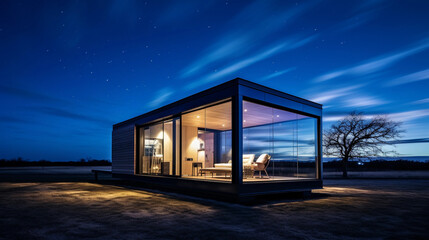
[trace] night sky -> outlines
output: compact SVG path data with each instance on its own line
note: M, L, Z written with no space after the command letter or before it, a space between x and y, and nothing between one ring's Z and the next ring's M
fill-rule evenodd
M0 158L22 158L31 160L76 161L82 158L110 159L112 124L125 120L234 78L239 77L324 104L324 128L328 126L352 110L363 111L366 115L387 114L394 120L403 121L403 143L397 145L397 153L408 156L429 156L429 1L208 1L22 1L0 1Z

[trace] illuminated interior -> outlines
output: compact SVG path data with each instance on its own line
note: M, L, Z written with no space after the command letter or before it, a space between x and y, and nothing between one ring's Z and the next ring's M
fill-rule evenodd
M179 117L139 128L139 151L138 174L174 176L210 181L223 181L230 182L232 178L232 111L231 100L207 107L194 109L184 113ZM317 139L317 119L312 117L243 100L243 164L243 182L312 179L316 179Z
M137 163L137 174L162 175L172 175L179 176L180 174L179 157L180 151L175 146L177 140L180 135L180 119L175 119L140 128L139 135L139 160Z
M221 179L225 181L231 181L231 172L227 170L224 172L201 172L201 169L208 169L215 168L216 164L231 162L231 102L224 103L197 110L182 115L182 177L197 178L206 177L213 179Z

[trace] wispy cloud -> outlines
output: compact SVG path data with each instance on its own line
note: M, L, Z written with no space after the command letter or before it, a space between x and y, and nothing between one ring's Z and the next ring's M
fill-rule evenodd
M175 91L173 89L169 88L164 88L158 91L157 91L154 97L154 98L155 99L148 103L148 106L153 108L159 106L170 99L171 95L173 95Z
M406 122L422 118L427 117L429 116L429 109L419 109L421 110L416 110L400 112L395 113L379 114L365 114L364 117L366 119L370 119L378 115L384 115L391 119L395 121L402 122ZM344 118L347 114L340 114L336 115L329 115L325 117L324 115L323 120L324 121L329 122L338 121Z
M270 80L270 79L278 77L282 75L291 71L295 70L295 68L289 68L281 71L277 71L273 73L261 78L260 80L261 82L264 81Z
M366 61L355 66L337 70L329 73L324 74L315 78L314 81L317 82L322 82L336 78L344 76L355 76L364 75L376 72L384 69L407 57L420 52L429 48L429 39L425 39L419 44L408 49L398 52L392 53L369 60Z
M34 121L30 121L27 117L26 119L10 116L5 115L1 115L0 118L0 123L11 123L15 124L28 123L34 124Z
M36 106L37 107L25 107L37 113L40 113L49 115L53 116L66 118L74 120L88 121L100 124L111 125L114 123L110 120L105 118L100 118L87 115L85 115L73 112L68 110L55 107L41 106L40 107Z
M332 90L321 93L316 95L312 97L310 95L309 99L312 101L319 103L325 104L333 100L350 94L352 91L362 87L363 86L365 86L361 84L360 85L356 85L342 88Z
M336 116L327 116L325 117L324 115L323 120L325 122L334 122L339 121L345 117L345 115L340 115Z
M33 101L55 102L62 103L68 103L67 101L47 95L34 91L27 90L27 89L12 87L8 86L0 85L0 92L4 94L10 95L18 98L22 98Z
M229 74L231 74L239 70L250 66L265 59L282 52L295 49L304 45L314 40L315 36L310 37L298 40L289 40L270 48L258 54L242 60L223 69L214 73L208 75L199 80L187 85L186 88L188 90L193 89L207 83L209 83L218 79L224 77Z
M429 142L429 138L418 138L414 139L405 139L392 141L389 143L394 144L401 144L418 143L427 143Z
M397 121L406 122L404 121L409 121L425 117L429 116L429 109L422 109L418 110L415 110L402 112L389 114L387 115L390 117L394 120Z
M375 10L371 10L369 11L362 12L348 19L347 19L341 23L336 27L337 30L344 31L352 30L353 29L361 26L367 23L374 18L375 14Z
M183 24L183 21L190 19L197 13L204 14L204 11L211 9L213 4L217 2L214 0L206 0L204 1L174 1L167 3L169 4L164 4L165 8L163 12L159 15L159 19L157 20L158 24L168 25L175 24Z
M413 102L410 104L422 104L429 103L429 98L424 98L426 99L421 99Z
M286 9L282 7L273 8L273 4L266 1L254 1L232 19L229 25L233 30L225 34L218 39L210 46L205 50L203 56L198 58L183 70L181 77L186 78L194 75L208 66L214 63L226 60L231 57L241 56L257 45L262 44L262 40L271 34L283 28L288 24L291 24L293 20L312 6L316 5L316 2L293 6Z
M360 1L358 6L357 8L353 10L352 16L337 25L334 26L335 30L340 31L347 31L361 26L369 22L376 17L376 15L379 10L380 6L384 6L386 4L379 4L383 2L383 0L381 1Z
M360 97L349 98L346 100L348 108L349 107L371 107L388 103L375 97L363 96L358 96Z
M185 69L181 76L181 77L185 78L193 75L199 72L203 68L208 65L219 60L221 60L232 54L236 54L238 52L243 50L246 44L247 40L245 37L238 37L234 35L230 35L221 40L213 46L213 50L206 55L200 58Z
M397 78L387 83L388 86L395 86L409 83L419 81L425 80L429 79L429 69L428 69L421 71L417 72L404 76Z

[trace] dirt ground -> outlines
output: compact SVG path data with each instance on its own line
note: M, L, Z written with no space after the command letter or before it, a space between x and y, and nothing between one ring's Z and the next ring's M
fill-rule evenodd
M47 167L45 168L0 168L0 239L426 239L429 232L429 179L372 179L326 180L324 189L313 191L313 195L304 199L298 198L284 198L268 199L257 204L245 205L227 203L152 190L131 188L119 185L106 177L98 183L93 182L89 167Z

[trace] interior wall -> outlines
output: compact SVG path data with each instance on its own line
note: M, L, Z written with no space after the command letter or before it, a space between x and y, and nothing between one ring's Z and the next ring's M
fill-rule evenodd
M172 167L173 159L173 144L172 140L173 136L173 129L172 122L166 122L168 123L164 123L164 163L168 163L168 174L171 175L172 175L172 171L173 165Z
M197 127L189 126L182 126L182 176L187 176L192 175L192 162L196 162L197 160L198 155L197 154L197 149L198 151L200 145L200 141L198 139L198 129ZM193 161L187 161L188 157L193 159Z
M199 134L199 138L203 140L204 142L204 151L201 151L202 155L203 155L201 159L200 157L199 160L202 159L201 161L203 161L203 167L214 167L214 151L215 153L214 144L214 133L212 132L207 132L207 131L202 134Z

